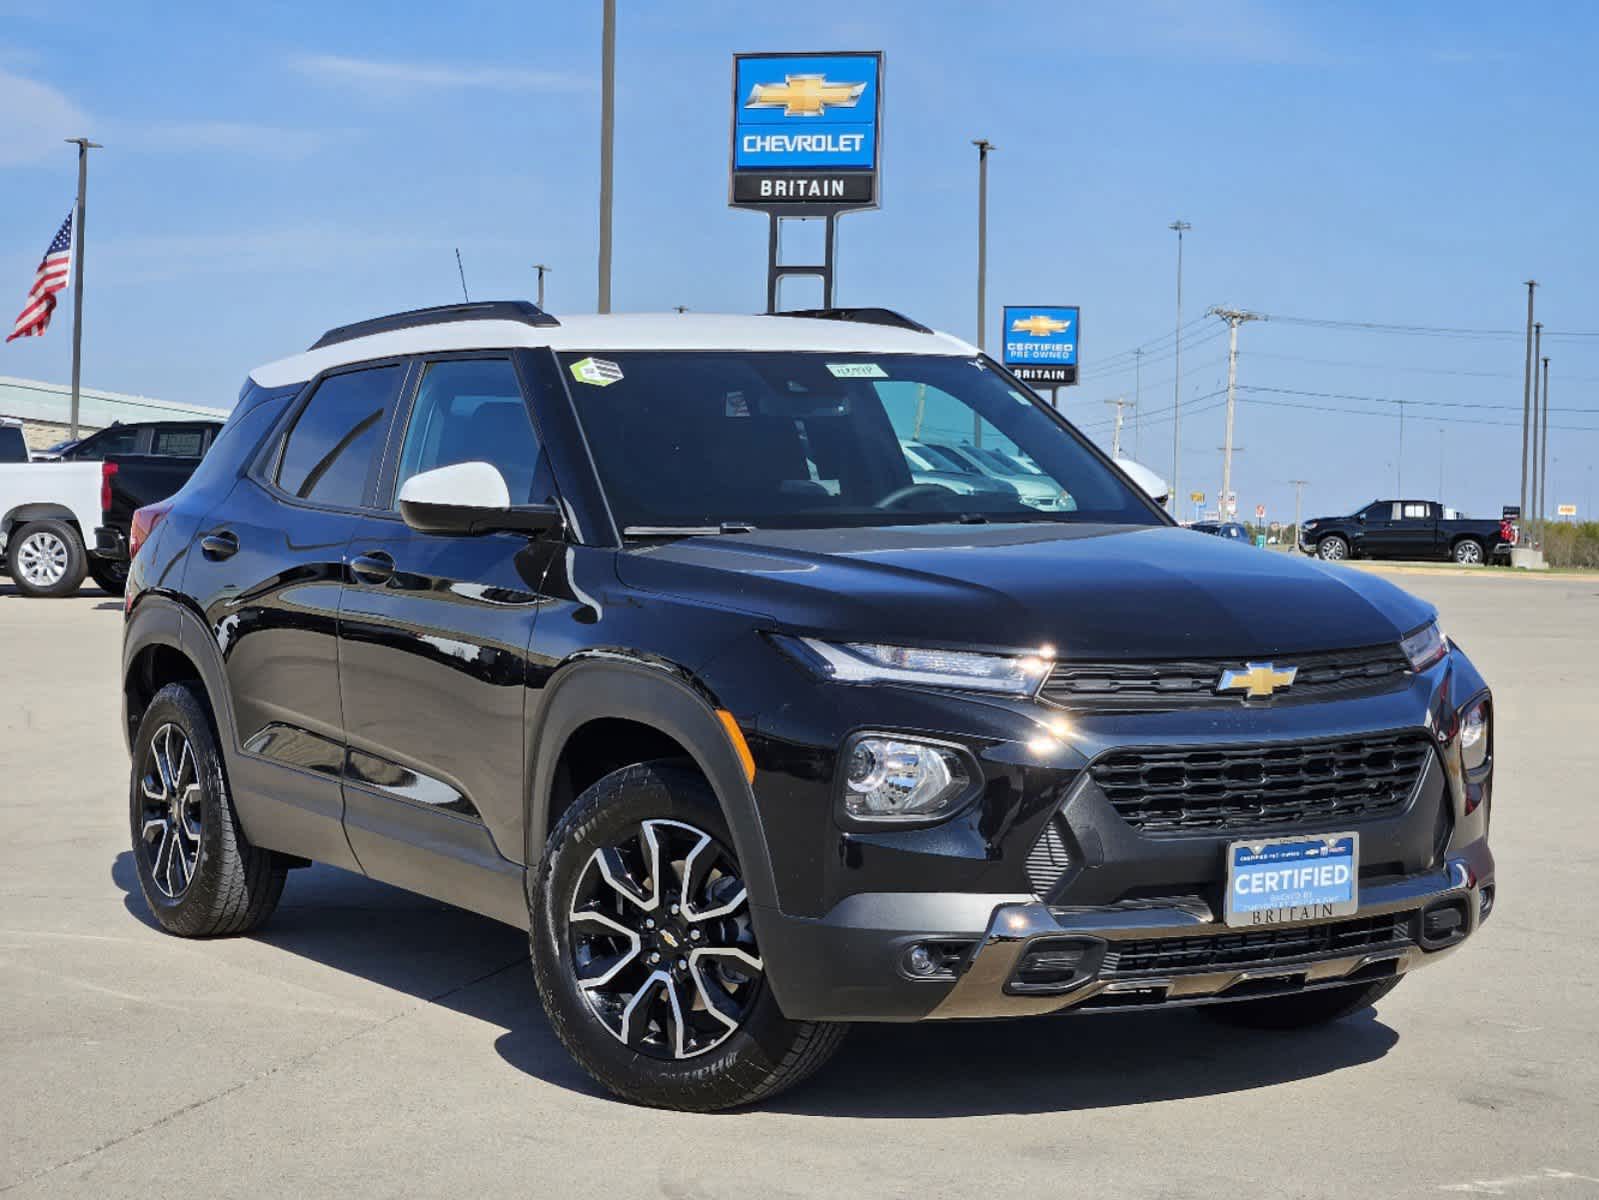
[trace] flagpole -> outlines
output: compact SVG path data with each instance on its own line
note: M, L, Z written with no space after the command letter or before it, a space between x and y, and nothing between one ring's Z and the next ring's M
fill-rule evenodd
M84 249L87 163L88 149L103 148L85 137L64 139L78 146L78 169L77 194L73 228L74 264L73 268L74 314L71 378L70 438L77 439L79 435L81 355L82 334Z

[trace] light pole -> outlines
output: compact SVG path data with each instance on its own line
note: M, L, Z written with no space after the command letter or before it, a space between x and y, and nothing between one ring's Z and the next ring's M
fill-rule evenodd
M1139 348L1134 350L1135 364L1135 392L1133 422L1134 428L1134 459L1139 461L1141 453L1141 418L1139 407L1141 400L1141 359L1143 350Z
M84 262L87 166L88 150L103 146L84 137L63 139L78 146L78 169L77 192L73 228L74 264L73 269L74 313L71 376L70 423L69 436L76 440L79 432L82 329L84 286Z
M1522 521L1527 519L1528 505L1529 437L1531 413L1531 394L1533 371L1534 292L1538 285L1536 280L1530 279L1524 282L1528 290L1526 336L1526 353L1524 375L1524 397L1522 437L1520 508Z
M1310 481L1301 479L1296 479L1288 481L1296 488L1294 527L1294 534L1296 545L1301 539L1300 533L1303 489Z
M971 143L978 148L979 170L978 197L977 286L976 302L977 334L977 344L980 351L985 348L986 319L987 201L988 156L995 147L988 139L978 138ZM973 422L973 445L981 446L981 418L974 411Z
M604 0L602 28L602 89L597 312L610 313L611 304L612 218L615 81L615 0Z
M1177 233L1176 314L1174 337L1174 427L1172 489L1172 512L1175 517L1181 491L1180 476L1181 422L1181 369L1180 346L1182 317L1183 234L1192 228L1192 224L1178 218L1167 227Z
M1543 525L1547 512L1548 436L1549 420L1549 357L1542 357L1542 418L1539 453L1540 464L1538 476L1539 485L1536 500L1541 538Z

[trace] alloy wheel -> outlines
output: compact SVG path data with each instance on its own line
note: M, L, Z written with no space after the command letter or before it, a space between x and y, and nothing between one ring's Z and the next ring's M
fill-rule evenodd
M187 736L177 724L168 723L161 726L148 744L140 787L143 803L140 841L156 888L168 899L176 900L185 893L196 872L200 852L202 801L197 761Z
M1319 555L1323 560L1335 561L1342 560L1345 556L1345 548L1343 543L1337 538L1325 540L1318 548Z
M568 942L577 984L592 1013L615 1038L636 1051L657 1059L688 1059L713 1049L737 1032L755 1004L763 978L763 966L751 928L747 891L732 853L709 834L689 824L668 820L646 820L619 842L596 850L579 873L568 910Z
M19 547L17 557L17 570L29 584L40 589L52 587L64 577L68 569L69 553L66 543L56 534L48 530L41 530L28 535Z
M1481 562L1482 558L1481 548L1476 542L1467 541L1462 543L1457 547L1455 555L1456 561L1465 564L1476 564Z

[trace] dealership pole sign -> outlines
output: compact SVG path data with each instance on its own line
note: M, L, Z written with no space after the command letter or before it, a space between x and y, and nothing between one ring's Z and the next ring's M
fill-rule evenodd
M1021 380L1049 387L1076 385L1078 379L1078 365L1080 309L1076 306L1022 306L1006 305L1003 310L1003 365Z
M875 208L879 203L883 61L881 52L735 54L734 58L730 205L786 216L823 216L849 210Z

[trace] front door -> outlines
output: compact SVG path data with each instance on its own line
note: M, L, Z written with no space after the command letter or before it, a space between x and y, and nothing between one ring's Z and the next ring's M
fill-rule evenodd
M341 612L340 675L349 752L345 786L347 835L368 874L508 920L525 920L521 875L527 756L523 729L528 657L544 562L526 536L502 533L460 538L419 533L402 522L392 499L406 479L425 470L467 461L489 461L506 478L514 503L543 502L553 489L540 465L540 444L509 358L446 358L422 364L406 426L381 490L385 510L366 516L349 547L350 577Z

